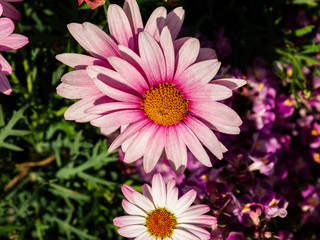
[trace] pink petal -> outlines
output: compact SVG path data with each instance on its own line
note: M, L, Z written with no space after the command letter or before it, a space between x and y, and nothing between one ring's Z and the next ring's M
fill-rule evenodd
M145 26L144 32L146 32L150 34L156 41L159 41L161 31L165 25L166 18L167 16L167 12L165 8L163 7L157 7L159 8L155 9L149 18Z
M179 33L183 23L185 15L185 12L183 8L182 7L178 7L173 10L167 15L165 25L168 26L169 29L173 40L178 36L178 32Z
M116 57L109 57L108 60L112 67L119 73L122 78L126 80L129 85L138 92L143 95L148 89L149 91L149 86L144 78L137 69L130 64L126 61L120 58Z
M28 38L22 35L18 34L11 34L11 35L4 39L0 40L0 51L4 51L15 50L20 48L24 46L29 42Z
M222 85L214 84L204 84L206 85L201 85L191 89L185 88L182 92L182 93L187 100L192 101L202 101L207 102L223 100L228 98L232 96L232 91L228 88Z
M14 23L8 18L1 18L0 21L0 40L7 38L11 33L12 35L12 33L14 29Z
M134 238L142 234L147 231L147 228L145 226L141 225L127 225L129 226L121 227L122 228L118 229L118 232L121 236L129 238Z
M95 65L107 67L111 67L109 63L93 57L81 54L71 53L64 53L62 54L56 55L56 59L65 64L73 68L78 69L84 69L88 66Z
M111 4L108 8L108 12L107 16L108 20L109 28L111 35L117 40L118 44L123 45L132 49L134 49L134 42L132 30L128 19L125 13L122 8L115 4Z
M139 224L140 225L144 225L146 218L141 216L120 216L122 217L118 217L113 220L114 225L118 227L122 227L126 226Z
M92 45L95 49L98 54L105 59L106 59L110 56L120 56L120 53L117 45L105 32L95 25L87 22L86 22L82 24L83 28L83 32Z
M153 169L159 160L163 151L165 143L165 136L166 132L164 127L160 126L158 130L155 134L155 135L150 138L149 141L146 146L146 150L143 159L143 163L144 169L146 173L150 173Z
M164 55L166 66L166 81L164 82L171 83L172 81L175 69L175 54L172 39L170 32L167 26L163 28L160 38L160 45L162 49Z
M229 134L233 134L235 135L240 133L240 129L239 127L229 126L222 124L217 123L211 124L209 122L208 126L212 129L223 133Z
M21 17L21 15L17 9L11 4L5 1L1 1L1 5L3 6L3 11L2 15L9 18L13 20L19 20ZM1 26L0 28L1 30Z
M93 106L94 106L95 103L100 101L105 98L100 92L100 94L86 98L82 99L78 101L72 105L65 111L64 116L66 120L74 120L78 121L78 119L88 119L87 121L89 121L100 116L96 115L88 114L85 113L86 108L87 109ZM83 122L83 121L84 120L80 121Z
M0 3L0 17L2 15L3 11L3 7Z
M75 23L71 23L67 25L67 27L69 31L76 41L88 52L93 56L100 59L102 58L99 52L97 52L93 45L92 46L91 42L84 33L82 24Z
M75 70L77 71L72 71L67 73L62 76L61 81L66 84L74 86L85 87L94 87L96 88L92 80L87 73L86 70Z
M154 240L156 239L147 232L145 232L135 238L134 240ZM169 239L165 239L163 240L167 240Z
M136 122L128 126L113 142L110 146L108 150L110 152L111 152L121 145L122 143L139 131L143 128L149 123L152 121L148 118L147 118Z
M142 65L142 61L140 57L135 52L128 48L123 46L119 45L119 48L121 55L123 58L125 60L137 69L144 78L147 79L146 75L143 70Z
M181 173L185 170L187 163L187 150L185 144L182 139L180 139L178 135L174 126L168 126L167 133L168 131L165 147L166 154L169 162L170 162L170 164L176 173L177 172Z
M191 38L186 41L181 47L176 57L176 67L175 80L177 77L178 79L180 74L192 64L195 62L199 53L200 47L200 41L194 38Z
M197 195L197 192L193 189L184 194L176 203L175 206L172 210L174 214L178 216L179 214L183 212L191 206L191 205L194 201Z
M182 230L188 231L192 233L200 239L203 240L209 240L211 235L208 231L204 229L193 224L189 224L183 223L178 225L179 227L179 229L184 229Z
M193 205L191 206L185 211L178 215L176 216L182 219L185 218L197 217L201 215L210 211L210 207L206 205L202 204L196 204L198 205Z
M219 69L221 64L217 59L212 59L214 60L210 60L199 62L194 64L189 67L176 78L174 79L174 83L175 83L180 86L181 85L192 85L205 84L207 83L215 76Z
M11 74L12 72L12 68L11 66L1 54L0 56L0 71L4 74Z
M0 92L1 92L7 95L11 95L10 94L12 91L10 84L5 74L1 72L0 73Z
M130 199L131 200L127 199L131 202L132 199L132 203L136 205L146 212L148 213L155 208L152 202L146 197L138 192L135 191L127 194L130 195Z
M95 84L99 89L102 92L106 95L114 99L119 101L130 102L140 103L141 99L135 95L139 94L137 93L132 89L123 83L124 82L125 82L118 73L106 68L95 66L89 66L86 70L89 75L93 80Z
M155 132L156 133L159 126L153 123L151 123L147 125L142 129L140 131L132 143L129 147L125 155L124 162L129 163L133 162L137 160L142 157L145 153L146 146L150 138L154 136Z
M196 62L204 61L213 59L217 59L217 56L216 51L210 48L200 48L199 54L196 60Z
M134 43L135 45L133 49L138 49L138 35L142 30L143 32L143 24L140 12L139 7L136 1L134 0L126 0L124 3L123 9L127 16L134 36Z
M119 127L124 124L128 124L142 119L146 118L142 110L124 110L120 111L119 111L108 114L95 119L89 122L94 126L107 128L105 127L114 127L118 126Z
M180 229L176 228L176 230L175 228L172 237L171 235L172 240L182 240L180 239L187 240L202 240L197 236L196 236L193 234L189 232L182 229Z
M68 99L79 99L88 97L100 94L100 90L94 85L90 86L73 86L68 84L62 83L56 88L57 93L61 96Z
M147 215L145 211L144 211L140 208L134 204L124 199L122 201L122 206L123 208L126 212L127 213L131 215L135 215L142 216L146 217Z
M215 217L206 215L203 215L195 217L193 216L180 218L180 223L190 223L192 224L196 222L197 224L209 226L217 223L217 219Z
M169 211L172 211L173 208L178 199L178 189L176 186L175 188L176 182L174 179L172 179L168 182L167 187L167 206Z
M184 38L180 38L178 39L173 42L175 52L175 56L177 54L183 44L190 39L192 38L190 37L182 37Z
M222 159L223 157L222 152L219 141L213 132L203 123L190 115L185 119L183 120L189 129L194 133L204 146L206 146L218 159Z
M147 197L150 201L154 202L152 194L152 188L147 184L143 184L142 187L142 191L143 195Z
M119 127L110 127L108 128L102 128L100 129L100 133L105 136L108 136L113 133L119 129Z
M91 114L100 114L100 115L104 114L108 112L115 111L133 109L139 109L141 108L141 104L125 102L107 102L109 103L105 103L97 105L96 105L86 110L86 113Z
M189 102L189 109L190 113L204 119L208 121L213 125L216 123L225 125L230 126L237 127L241 125L242 121L236 112L229 107L221 103L217 102Z
M148 78L148 80L151 86L156 86L160 83L165 81L166 75L166 67L164 58L163 53L160 47L156 41L147 33L143 32L139 34L139 47L141 59L142 59L143 67Z
M241 87L246 84L246 81L242 79L236 79L227 78L223 79L217 79L212 81L211 83L216 84L222 85L229 88L229 89L233 90Z
M152 193L154 204L156 208L161 208L165 207L167 200L166 189L166 185L161 175L161 174L158 173L154 175L152 179ZM147 148L148 150L148 147Z
M183 140L188 148L195 157L203 164L208 167L211 167L212 165L210 160L209 157L204 149L198 139L190 129L182 123L179 123L174 126L176 126L176 130L181 139Z

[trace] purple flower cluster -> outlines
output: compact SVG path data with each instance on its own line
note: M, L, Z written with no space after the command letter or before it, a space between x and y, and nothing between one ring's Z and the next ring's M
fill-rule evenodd
M307 99L301 98L298 103L299 107L295 108L295 100L292 94L288 93L286 86L261 57L257 57L244 74L238 69L230 70L228 66L221 69L228 69L224 72L220 73L229 77L241 77L247 79L248 84L237 92L232 100L224 102L241 114L244 121L240 135L230 137L221 134L219 138L229 149L221 162L211 155L211 160L214 167L208 168L192 160L193 156L189 154L188 167L189 171L179 177L172 171L168 171L169 165L165 158L156 167L151 175L147 175L142 171L138 171L139 175L146 181L150 181L151 177L155 172L161 172L165 179L177 178L182 194L194 188L198 194L195 202L208 204L212 209L212 213L218 220L216 225L212 226L212 239L242 240L248 237L259 239L277 239L288 240L300 236L296 239L310 239L316 235L309 228L320 223L320 97L320 85L316 80L320 77L309 73L308 79L313 89L312 98ZM286 69L289 75L292 70L289 66L281 66ZM137 170L141 168L139 161L136 165ZM304 236L299 234L304 231L308 231ZM226 38L220 31L219 37ZM220 48L227 48L224 44Z

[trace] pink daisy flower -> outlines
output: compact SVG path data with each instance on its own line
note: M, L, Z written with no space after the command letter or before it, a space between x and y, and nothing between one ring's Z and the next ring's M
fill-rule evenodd
M85 1L90 7L91 5L91 9L94 9L98 7L103 5L104 4L106 0L78 0L78 4L80 5Z
M73 23L69 24L68 28L71 34L79 43L91 56L79 54L69 53L62 54L55 56L58 60L71 67L77 70L66 74L61 79L62 83L57 87L57 93L61 96L70 99L82 99L67 109L64 115L66 120L74 120L78 122L87 122L98 117L98 115L90 114L86 113L86 110L99 102L107 101L111 99L106 97L96 86L85 70L88 65L110 67L107 58L111 56L123 57L129 61L134 61L131 56L133 51L138 52L138 33L144 30L159 40L160 32L165 25L170 29L173 39L176 38L181 28L184 17L184 10L180 7L176 8L168 14L165 8L161 7L157 8L152 14L144 27L137 2L134 0L125 0L123 9L117 5L111 4L108 9L108 23L112 39L106 33L96 26L90 23L85 23L81 24ZM106 129L102 128L101 133L107 135L118 129L116 128L110 128Z
M159 8L151 16L143 32L141 22L141 18L135 0L125 2L129 9L124 6L125 12L118 5L110 5L108 15L111 35L116 39L116 43L105 33L97 27L89 23L79 24L72 24L68 26L71 33L76 39L93 57L75 54L66 54L58 55L57 59L79 70L68 73L62 77L62 82L57 89L58 94L64 97L73 99L82 98L65 112L65 119L81 122L89 121L93 125L101 128L101 132L106 135L111 133L120 128L122 132L110 146L109 151L112 151L121 145L125 155L124 162L131 163L143 157L144 170L148 173L152 170L164 151L174 170L180 173L184 171L187 164L187 148L202 163L208 167L212 166L208 155L202 144L218 158L222 159L222 154L227 150L210 129L230 134L239 134L242 121L232 109L217 101L225 99L232 95L232 90L245 84L245 80L231 79L222 79L211 81L219 69L220 63L216 58L215 50L200 47L199 40L192 38L175 39L181 27L180 21L176 26L174 22L178 19L183 19L181 12L182 8L174 9L165 19L166 13L164 8Z
M129 61L119 57L107 57L114 70L99 66L89 66L86 70L90 77L101 92L113 99L104 103L99 102L85 112L102 116L89 121L92 125L106 129L122 127L122 133L114 140L109 149L110 152L122 145L125 155L124 162L131 163L142 157L144 168L147 173L152 170L164 151L174 170L180 173L184 171L187 164L187 148L202 163L206 166L211 167L211 161L203 145L221 160L226 149L210 129L231 134L238 134L240 131L239 126L243 123L235 111L218 101L232 96L232 90L245 84L245 80L231 79L221 79L211 81L220 67L220 62L210 54L210 50L200 51L200 44L198 40L193 38L180 39L173 42L169 29L165 26L158 42L149 34L142 31L139 35L139 46L140 56L134 53L130 54L135 61Z
M122 191L127 200L122 200L122 206L129 216L122 216L114 219L114 225L121 227L117 230L121 236L138 240L143 240L148 239L153 240L157 239L170 240L205 240L210 239L210 233L201 227L212 225L217 222L215 217L203 214L210 210L209 206L200 204L191 206L195 199L197 194L195 190L191 190L184 195L178 198L178 189L175 185L175 180L173 179L166 185L160 174L155 174L152 180L152 187L146 184L142 186L143 195L130 186L126 185L122 186Z
M0 18L0 52L18 49L22 47L28 43L28 38L22 35L12 33L14 29L14 23L8 18ZM8 95L10 94L12 90L8 80L6 76L6 74L10 74L12 73L12 69L10 65L1 54L0 56L0 92L4 93L4 94ZM0 11L1 13L1 8Z
M21 14L19 12L10 2L20 2L24 0L0 0L0 5L2 5L3 9L3 16L7 17L13 20L19 20L21 18Z

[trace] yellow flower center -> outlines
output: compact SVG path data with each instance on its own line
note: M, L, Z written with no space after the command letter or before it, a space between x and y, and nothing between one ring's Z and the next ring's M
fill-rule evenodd
M274 199L273 199L269 205L269 206L273 206L278 204L280 202L278 200Z
M146 222L147 229L150 234L156 238L167 238L171 237L175 228L177 223L176 218L175 216L166 209L164 208L160 208L155 210L148 214L148 216Z
M287 106L292 106L293 105L291 100L289 98L285 100L284 104Z
M186 115L188 108L188 102L180 92L174 85L170 84L160 84L160 85L151 89L147 91L144 95L143 101L141 102L142 108L147 116L157 124L164 125L164 126L173 125L184 119Z
M319 132L315 129L314 128L311 132L312 135L314 136L318 136L319 134Z

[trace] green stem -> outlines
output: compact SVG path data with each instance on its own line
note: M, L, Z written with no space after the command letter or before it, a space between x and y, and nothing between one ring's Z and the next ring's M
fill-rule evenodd
M108 22L107 13L108 8L110 4L109 0L106 0L106 1L103 6L104 7L104 11L106 16L107 23Z

